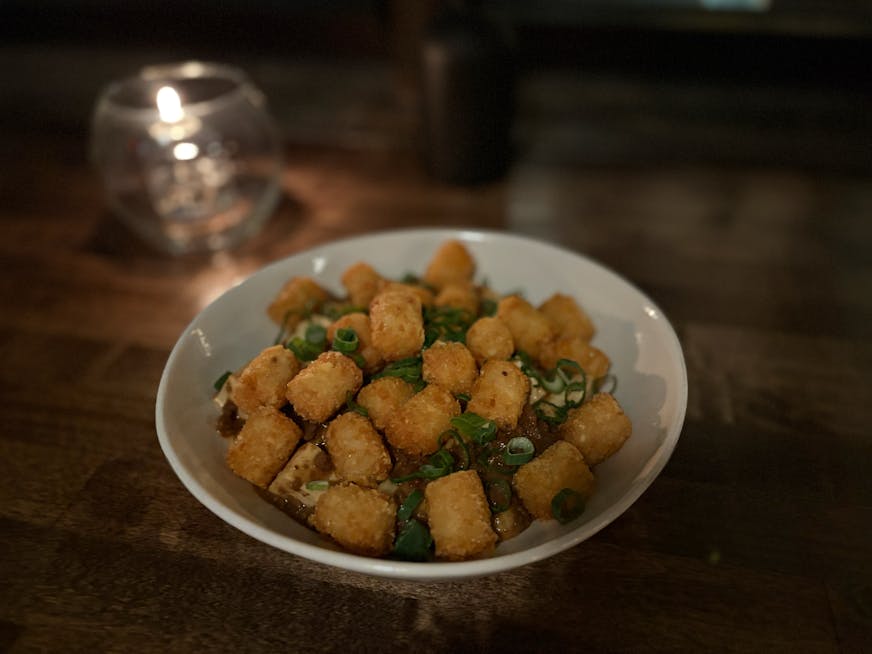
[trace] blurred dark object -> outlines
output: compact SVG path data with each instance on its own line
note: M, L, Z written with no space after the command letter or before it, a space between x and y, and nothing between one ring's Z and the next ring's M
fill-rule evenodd
M495 179L504 173L510 160L512 119L514 112L515 61L507 35L472 3L451 3L435 16L422 38L420 66L422 125L425 157L429 171L438 179L456 183L477 183Z

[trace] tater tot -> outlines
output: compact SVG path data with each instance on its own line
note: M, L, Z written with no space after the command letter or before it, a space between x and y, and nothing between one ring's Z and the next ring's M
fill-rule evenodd
M392 461L380 435L375 429L369 419L357 413L347 412L330 421L325 438L325 443L331 459L338 475L344 480L356 483L362 486L374 486L388 477L392 467Z
M524 299L515 295L504 297L498 304L497 317L505 323L511 333L516 349L524 351L534 359L538 359L543 344L553 339L555 334L550 320Z
M585 499L592 494L594 486L594 477L578 450L567 442L559 439L536 458L520 467L514 475L512 484L527 511L535 518L545 520L553 519L551 501L563 488L568 488L578 493Z
M296 375L300 368L300 363L292 352L281 345L275 345L265 349L247 364L233 385L231 392L231 398L242 414L249 415L261 406L281 407L286 401L285 389L288 382Z
M364 313L350 313L339 318L330 325L327 331L327 338L332 343L339 329L353 329L358 338L359 344L355 353L360 355L364 361L364 370L368 373L372 373L380 369L384 362L380 352L373 346L372 339L370 317Z
M314 422L324 422L346 402L347 395L356 393L362 384L363 376L359 367L348 357L338 352L330 351L323 353L297 374L286 386L286 396L296 412L304 419Z
M578 363L585 372L590 383L607 374L611 363L607 355L601 350L591 345L579 337L571 337L569 338L558 338L544 344L540 353L539 362L542 367L547 370L553 369L561 358L569 359Z
M261 407L251 414L239 433L229 446L226 457L228 465L237 475L265 489L277 474L285 465L302 436L302 431L293 421L273 407Z
M469 313L470 319L478 314L479 306L479 299L474 286L469 282L466 283L453 283L447 284L439 291L434 300L435 306L442 307L451 307L463 310Z
M595 466L619 450L632 433L631 422L613 396L607 393L597 393L588 402L577 408L569 411L566 421L559 428L560 436L578 449L589 466Z
M466 335L466 344L479 366L489 359L506 360L511 356L515 349L513 338L508 328L498 317L482 317L472 324Z
M402 291L409 292L418 297L423 307L429 307L433 305L435 297L432 290L418 284L411 284L387 280L383 280L379 288L379 293L390 291Z
M460 393L468 394L471 390L478 373L474 357L462 343L438 341L423 352L422 376L426 382L437 384L455 395Z
M437 250L430 261L423 276L424 281L435 288L440 289L451 283L460 283L472 281L475 271L475 262L469 251L459 240L449 240L442 244Z
M359 391L356 400L368 413L371 421L378 430L384 431L390 418L396 413L400 406L413 396L415 391L411 385L398 377L384 377L375 380L365 386Z
M588 342L595 334L595 328L591 320L573 298L567 295L556 293L539 306L539 311L543 314L552 322L559 337L570 337L577 336Z
M430 482L425 489L425 495L428 505L428 520L435 547L437 558L448 560L462 560L489 554L493 551L498 537L491 527L491 514L481 480L476 472L472 470L456 472Z
M362 488L349 482L331 487L320 497L311 520L314 527L320 532L329 536L349 551L363 555L380 556L387 554L391 549L394 540L396 507L391 498L375 489Z
M289 330L293 329L305 316L311 313L329 298L329 294L311 278L298 276L291 279L284 285L267 309L267 313L271 320Z
M467 411L495 421L501 429L512 429L516 427L523 408L529 397L530 387L529 378L518 369L512 362L506 361L489 360L482 367L480 373L473 386L470 400L467 406Z
M417 355L424 343L424 335L422 305L417 296L406 291L393 290L383 292L376 296L370 306L370 320L373 346L382 356L385 361L390 362Z
M341 282L346 290L351 304L357 307L366 308L378 292L383 279L379 273L371 266L364 262L358 262L346 269L341 278Z
M460 405L450 392L435 384L430 384L399 407L394 415L389 418L385 431L385 435L391 446L412 454L428 454L436 451L439 447L439 437L450 428L450 419L460 414Z

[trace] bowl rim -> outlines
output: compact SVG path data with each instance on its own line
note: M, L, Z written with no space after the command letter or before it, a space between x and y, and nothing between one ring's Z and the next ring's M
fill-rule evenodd
M197 313L180 334L169 355L160 379L155 404L155 423L160 446L173 471L188 491L202 504L219 518L248 535L266 544L316 563L376 576L421 581L453 580L487 575L509 570L548 558L573 547L595 535L629 509L652 484L669 461L681 434L686 416L688 393L687 369L680 341L666 314L640 289L610 268L583 254L538 238L490 229L444 228L417 227L373 231L316 244L264 265L239 282L228 288ZM264 527L230 509L213 497L183 465L170 442L165 411L169 380L176 360L184 346L185 338L207 312L234 291L239 292L257 277L275 268L287 266L291 260L317 256L321 250L347 247L357 242L379 237L448 239L453 238L466 242L504 241L517 245L542 247L585 261L638 295L645 305L645 311L661 321L673 365L677 364L676 411L675 420L666 426L664 439L651 457L653 465L645 469L643 481L633 484L613 503L591 520L562 535L520 551L479 559L457 562L409 562L367 557L306 543Z

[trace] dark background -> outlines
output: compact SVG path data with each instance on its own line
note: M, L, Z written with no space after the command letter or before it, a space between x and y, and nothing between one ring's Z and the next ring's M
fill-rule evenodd
M868 149L872 127L872 2L738 2L745 6L764 5L762 10L711 10L693 2L615 2L490 0L482 8L513 35L519 67L519 102L515 133L518 147L529 150L541 137L560 140L583 124L591 138L583 143L567 143L558 156L579 163L619 163L628 159L770 164L866 172L872 164ZM432 0L333 0L325 2L158 0L141 5L93 0L28 2L15 0L0 4L0 115L18 128L84 133L95 94L109 79L134 72L142 64L191 58L217 59L244 66L273 101L273 108L288 143L329 142L342 147L416 148L417 123L416 66L420 33L440 4Z

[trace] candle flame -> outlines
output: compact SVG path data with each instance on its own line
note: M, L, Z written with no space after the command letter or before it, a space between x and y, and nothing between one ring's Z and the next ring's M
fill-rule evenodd
M181 105L181 100L179 95L175 89L169 86L164 86L159 89L156 95L156 101L161 120L168 123L174 123L180 121L184 116L184 112Z

